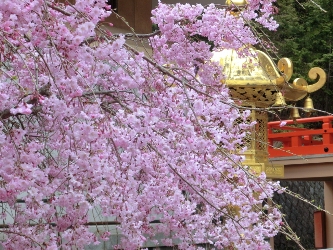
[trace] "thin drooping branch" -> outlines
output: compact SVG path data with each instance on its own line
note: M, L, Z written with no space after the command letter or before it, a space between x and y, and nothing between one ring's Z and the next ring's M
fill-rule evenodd
M327 11L320 6L319 4L312 0L309 1L312 3L320 9L321 11L326 13Z
M65 15L66 16L71 16L71 13L67 12L59 7L55 6L54 3L52 3L48 1L46 2L47 4L47 6Z
M35 105L36 104L38 103L38 95L45 97L50 97L51 95L50 89L51 85L48 83L39 89L32 98L25 102L27 104L33 104L36 106L33 106L32 109L32 114L36 114L40 112L42 110L42 106L40 105ZM13 116L24 115L20 113L13 114L12 112L11 114L10 108L6 109L1 112L0 113L0 118L3 120L7 119ZM25 95L25 97L28 96L30 95ZM33 95L32 93L31 95Z
M139 38L148 38L152 37L161 33L161 31L159 30L157 30L151 33L143 34L128 33L120 34L113 34L113 36L118 37L121 35L125 37L126 38L134 37Z
M184 244L192 244L196 237L187 227L189 221L197 228L204 225L201 229L213 237L229 238L228 231L233 231L238 241L243 241L240 231L250 234L249 238L265 245L264 236L271 231L265 228L271 224L268 220L251 218L245 205L251 206L262 201L253 196L253 191L241 187L247 182L260 182L268 193L273 190L264 179L240 175L239 157L231 149L237 141L242 139L243 133L232 125L235 120L244 117L233 108L242 108L229 98L226 88L218 83L223 72L213 63L204 65L204 72L197 78L195 68L197 58L205 58L198 64L203 65L212 56L207 46L200 46L189 37L192 24L179 21L188 19L195 7L201 16L203 6L185 5L181 8L160 4L153 21L162 29L148 34L136 34L134 29L124 34L110 34L99 17L105 17L110 13L103 9L105 0L83 1L63 1L65 5L54 4L52 0L43 0L34 6L33 15L26 15L17 19L31 20L25 30L36 29L31 40L26 36L18 47L14 38L3 31L3 36L17 48L6 44L14 53L20 53L24 57L13 59L7 74L2 74L3 88L6 99L0 111L0 120L3 124L6 142L1 135L1 156L15 172L2 169L1 175L14 182L1 184L7 190L8 199L15 201L19 195L27 190L25 209L17 215L16 229L33 228L25 242L7 233L9 244L26 244L24 248L29 248L29 241L37 240L43 246L84 248L83 244L94 244L94 235L89 232L86 221L93 219L88 215L94 205L107 222L109 216L116 217L117 225L122 228L123 237L134 242L120 242L119 248L136 249L142 247L144 235L153 235L159 228L147 229L146 224L136 227L140 223L150 223L149 216L155 217L154 207L160 212L162 227L170 225L169 241L182 234ZM210 5L207 19L193 20L198 36L206 30L218 33L215 43L224 33L209 22L222 11ZM129 45L125 38L143 43L153 36L152 57L145 55ZM225 228L224 222L212 223L212 212L234 222ZM58 240L67 229L71 229L71 240ZM240 209L238 218L227 209L229 205ZM204 204L205 209L193 215L196 204ZM12 76L17 74L22 87L14 86ZM184 201L183 188L190 192L191 199ZM158 60L159 55L166 62L172 63L169 68ZM253 233L255 224L262 225L262 230ZM227 232L216 235L216 226ZM164 19L171 28L170 33L166 32ZM40 201L41 197L50 197L47 204ZM168 46L173 44L180 45L174 50L169 50ZM271 221L279 226L279 215ZM221 126L223 119L228 119L229 125ZM212 141L225 145L217 148ZM249 227L243 225L243 220L247 220ZM72 35L77 40L67 41ZM88 225L103 225L96 223L92 222ZM178 29L179 34L170 34ZM177 60L177 55L186 65ZM249 127L244 123L243 131ZM227 177L223 180L219 172ZM14 204L11 209L18 211ZM187 47L193 48L189 54ZM181 212L176 208L182 205ZM17 4L20 0L11 0ZM237 192L228 192L229 188ZM30 225L30 220L37 224ZM51 87L44 86L49 82Z

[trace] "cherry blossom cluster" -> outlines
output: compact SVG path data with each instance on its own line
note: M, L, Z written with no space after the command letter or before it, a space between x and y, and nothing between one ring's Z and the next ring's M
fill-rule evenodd
M4 226L0 230L6 239L2 244L6 249L82 249L89 244L96 244L109 239L109 230L89 232L89 225L93 225L93 218L110 218L117 223L122 235L115 248L138 249L157 234L163 235L164 240L155 244L171 245L176 244L182 249L193 249L203 243L214 245L218 249L270 249L265 239L278 233L282 216L276 208L262 204L265 199L270 199L279 185L266 180L265 175L254 175L249 168L241 165L242 157L235 149L242 144L242 140L253 128L246 122L250 112L239 110L229 96L228 88L220 82L224 77L218 64L210 61L214 49L239 49L245 44L254 44L258 41L246 23L256 21L270 29L276 28L276 24L271 18L272 10L271 1L250 1L241 18L225 9L218 8L212 4L208 6L183 4L169 5L160 3L153 13L152 22L158 25L159 30L150 40L153 53L151 57L138 52L126 43L126 36L113 35L101 28L99 23L111 14L104 0L77 0L75 4L50 0L1 0L0 5L0 53L1 57L0 80L0 185L1 216Z

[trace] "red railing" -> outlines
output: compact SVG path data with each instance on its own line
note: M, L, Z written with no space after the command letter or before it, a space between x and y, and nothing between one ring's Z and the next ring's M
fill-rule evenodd
M272 122L268 122L268 129L269 157L272 158L276 157L297 156L320 154L333 154L333 128L332 126L333 116L322 116L320 117L316 117L297 119L296 123L292 120L287 120L285 126L280 127L280 121ZM301 128L290 126L290 125L310 123L314 123L315 122L322 122L322 128L318 129Z

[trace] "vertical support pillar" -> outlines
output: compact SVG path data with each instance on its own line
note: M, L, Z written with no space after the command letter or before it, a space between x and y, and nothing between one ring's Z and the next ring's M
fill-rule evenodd
M291 147L295 147L296 148L300 146L301 146L301 140L300 136L292 136L291 139Z
M138 33L151 33L152 31L151 13L152 9L152 0L136 0L135 3L135 31Z
M274 237L271 237L270 240L270 244L271 250L274 250Z
M326 116L323 120L322 129L324 130L323 137L323 144L325 145L332 144L333 140L333 136L331 132L332 131L328 131L332 128L332 119L328 117L326 119Z
M128 25L133 28L134 28L135 32L140 33L152 33L152 23L150 19L151 18L152 4L152 0L125 0L127 1L118 0L118 4L117 9L119 15L125 18L127 24L122 20L115 15L116 14L112 14L106 21L113 23L115 28L119 28L131 31Z
M325 212L323 211L315 211L314 214L314 225L315 243L315 248L317 249L321 249L326 248L327 241L326 238L326 219Z
M333 181L331 180L329 181L325 181L324 184L324 194L325 210L329 211L331 214L333 211ZM333 216L327 214L326 217L326 228L327 248L333 248Z

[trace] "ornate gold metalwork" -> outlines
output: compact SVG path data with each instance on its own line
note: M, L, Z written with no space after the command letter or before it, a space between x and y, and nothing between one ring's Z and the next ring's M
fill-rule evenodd
M249 132L243 140L243 145L237 145L237 149L240 150L245 146L249 149L242 154L246 157L245 158L243 165L249 166L252 171L257 174L260 174L261 172L265 172L268 178L280 178L284 176L284 165L273 165L269 163L268 153L267 132L267 126L268 118L266 112L253 111L248 119L248 122L255 121L257 122L252 131Z
M239 6L246 5L248 2L245 0L227 0L226 3L227 5L231 5L233 4Z
M274 105L282 106L286 105L285 100L290 101L296 101L321 88L326 83L326 74L321 68L312 68L309 73L309 78L314 79L319 78L315 84L310 85L302 78L296 78L292 84L288 82L291 78L293 73L293 65L290 59L286 58L281 58L276 66L269 56L262 52L251 48L246 48L247 52L250 56L242 56L234 50L224 50L219 52L215 52L212 61L219 62L221 66L226 79L223 83L229 86L231 98L241 100L243 106L252 107L267 107ZM263 112L253 111L251 117L251 121L256 121L256 125L253 131L245 137L242 145L237 145L238 149L246 146L248 150L244 153L245 157L244 165L249 166L254 172L259 173L265 171L267 178L281 178L284 174L284 166L280 165L272 165L268 163L267 132L267 121L268 123L267 113ZM296 114L294 110L294 118L299 118L298 109ZM311 108L310 102L307 100L308 108Z
M312 93L318 90L323 87L326 82L326 74L324 70L318 67L313 67L315 68L311 68L308 74L309 78L315 80L318 78L318 80L316 83L309 85L305 79L301 78L296 78L293 82L293 83L288 85L288 87L284 89L285 93L284 94L285 99L291 101L297 101L302 99L308 95L310 93Z
M312 93L318 90L323 87L326 82L326 74L324 70L318 67L311 68L308 74L309 78L314 80L318 78L319 76L319 80L315 84L309 85L307 87L307 91L308 93Z
M269 164L267 164L265 170L266 176L273 179L276 178L280 178L284 176L284 165L280 165L274 164L275 165Z
M304 111L307 112L312 112L314 108L312 99L308 96L305 100L304 105Z
M277 107L281 106L285 106L287 105L284 98L282 93L279 91L276 95L276 100L274 104L273 105L273 106L277 106Z
M292 107L291 112L290 118L294 120L301 118L299 113L298 108L293 108Z
M282 86L283 84L288 83L288 82L292 76L293 72L293 66L292 61L288 58L281 58L278 62L277 67L278 65L278 68L282 74L276 81L277 84Z
M251 56L242 56L234 50L225 50L218 52L214 52L212 60L220 63L223 67L223 72L226 77L226 83L229 87L232 98L242 100L245 106L254 104L255 107L267 107L274 104L276 99L276 94L279 89L276 83L276 79L280 77L280 75L272 60L263 52L251 48L247 48L247 53Z
M302 78L297 78L291 83L287 82L290 80L293 73L293 65L290 59L286 58L280 59L277 66L274 63L264 52L251 48L247 48L250 55L252 56L240 56L238 52L234 50L225 50L218 52L214 52L212 60L220 63L223 67L223 72L227 78L225 82L229 87L231 91L231 96L236 99L240 99L249 103L253 103L254 101L256 107L267 107L272 105L275 103L277 91L281 91L286 101L297 101L302 99L310 93L314 92L322 88L326 81L326 74L321 68L315 67L309 71L309 77L314 80L318 78L317 82L310 85Z

